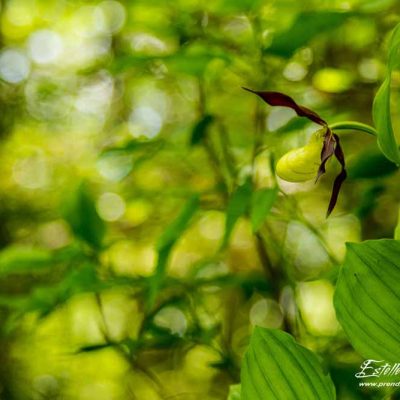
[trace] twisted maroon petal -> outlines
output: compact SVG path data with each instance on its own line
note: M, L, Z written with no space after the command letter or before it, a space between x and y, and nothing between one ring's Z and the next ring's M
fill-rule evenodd
M279 92L267 91L256 91L243 87L243 89L255 94L261 98L267 103L272 106L280 106L287 107L292 109L296 112L298 116L305 117L314 122L322 126L327 126L327 123L315 112L303 106L299 105L289 96Z

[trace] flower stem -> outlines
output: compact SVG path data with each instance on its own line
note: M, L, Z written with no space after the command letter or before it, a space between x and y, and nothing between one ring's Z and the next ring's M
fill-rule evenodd
M342 122L337 122L329 126L330 129L335 130L355 130L364 132L370 134L374 136L377 136L377 131L372 126L358 122L354 121L340 121Z

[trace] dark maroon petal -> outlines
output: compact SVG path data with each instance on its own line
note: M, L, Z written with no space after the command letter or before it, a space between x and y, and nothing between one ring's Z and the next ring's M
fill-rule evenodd
M343 151L341 147L339 137L334 133L334 137L336 141L335 152L335 157L340 163L342 167L341 171L335 179L330 200L327 212L327 218L331 214L336 204L338 197L342 184L347 177L347 173L345 167L345 160Z
M323 126L327 126L327 123L315 112L303 106L299 105L290 97L284 94L279 92L265 91L256 91L243 87L243 89L248 91L257 95L261 98L267 103L272 106L279 106L288 107L292 109L296 112L298 116L305 117L314 122L318 124Z
M335 179L329 204L327 212L327 217L331 214L336 204L338 197L342 184L346 178L347 174L345 169L343 169L340 173Z
M317 176L316 181L317 182L321 175L325 173L326 172L325 167L327 161L332 157L335 152L335 140L329 129L328 129L326 133L325 133L323 145L321 153L321 163L319 167Z
M335 156L340 163L343 169L345 168L345 160L343 151L340 144L340 140L338 135L337 134L333 134L333 136L336 142L335 152Z

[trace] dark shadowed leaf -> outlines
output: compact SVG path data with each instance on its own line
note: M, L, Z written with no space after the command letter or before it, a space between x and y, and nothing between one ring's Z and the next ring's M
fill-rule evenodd
M378 184L373 186L366 189L361 195L358 206L355 208L354 213L361 219L368 217L378 205L380 196L385 190L385 186Z
M352 345L359 352L362 357L391 362L397 362L400 358L400 339L398 333L400 329L400 298L399 294L400 270L400 242L395 240L372 240L359 243L348 243L346 257L340 272L334 296L334 301L337 317Z
M105 232L105 225L103 221L97 213L94 200L85 183L81 183L78 187L70 196L64 205L63 213L65 219L69 224L75 236L84 241L91 246L95 248L101 248L103 239Z
M251 216L252 228L254 232L258 231L262 225L262 224L269 213L277 197L278 193L278 188L264 188L253 192L251 204Z
M296 50L308 44L310 40L322 33L335 29L344 23L354 13L330 11L313 11L309 12L304 12L299 14L290 28L280 33L276 34L272 42L271 46L265 49L266 52L287 58L291 57Z
M222 247L226 246L228 243L234 227L238 219L242 216L246 214L250 205L252 193L252 185L251 180L249 177L242 185L238 186L231 196L228 203L226 213L225 231L223 240Z
M383 153L375 146L359 153L348 163L347 170L349 179L370 179L384 177L392 174L398 171L398 167L382 154Z
M58 306L64 303L74 295L83 292L95 292L100 291L109 286L97 277L95 266L91 264L84 264L73 270L67 272L60 281L50 286L36 286L29 295L19 296L9 296L9 303L4 303L0 298L0 303L14 309L22 314L28 312L37 312L42 316L48 315L51 312Z
M115 343L111 341L108 342L100 344L89 345L80 347L78 351L76 352L77 354L81 353L85 353L97 351L112 347L118 346L119 344L120 343Z
M190 144L192 145L196 145L200 143L203 139L207 133L208 129L210 125L214 120L214 117L211 115L206 115L198 121L193 128L191 135Z
M294 338L287 333L280 330L256 327L252 335L249 347L245 355L241 376L241 400L263 400L267 399L282 400L294 399L315 400L332 400L336 398L335 389L329 375L325 374L315 354L309 350L295 342Z

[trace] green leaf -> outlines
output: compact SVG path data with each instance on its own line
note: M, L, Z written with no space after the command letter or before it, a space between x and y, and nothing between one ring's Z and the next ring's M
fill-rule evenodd
M5 249L0 252L0 277L11 274L16 274L31 273L45 271L53 265L53 259L51 254L48 250L18 246L13 246Z
M223 62L228 63L231 61L231 55L222 48L210 46L211 45L206 46L199 44L195 44L185 48L185 49L174 54L165 59L167 66L171 72L191 75L196 76L202 76L210 62L216 59L222 60Z
M193 128L191 136L190 144L193 146L199 144L203 139L207 133L209 127L212 122L214 121L214 117L211 115L206 115L198 121Z
M388 76L384 81L377 93L374 99L373 106L373 118L378 134L378 144L381 150L386 157L397 164L400 164L400 154L398 150L398 146L396 142L391 120L390 101L390 88L391 80Z
M290 58L297 49L306 45L311 40L322 33L335 29L345 22L353 13L327 11L313 12L304 12L299 14L292 25L287 30L277 34L274 38L270 47L265 50L266 52L286 58Z
M357 154L347 165L347 175L349 179L365 179L378 178L390 175L398 170L398 166L386 158L378 148L375 145L374 148L368 149Z
M223 1L219 3L221 7L221 12L244 12L244 13L257 10L263 3L263 0L243 0L239 1L225 0L221 0Z
M381 150L386 157L398 165L400 164L400 153L396 141L391 120L391 109L390 105L391 89L391 76L394 69L398 67L399 63L398 49L400 44L400 24L398 24L394 30L390 40L387 72L386 77L378 91L374 99L372 112L373 114L373 118L378 134L378 144Z
M282 400L294 399L309 400L326 400L335 399L335 389L329 375L325 374L315 354L297 343L291 335L280 330L256 327L251 337L250 344L245 356L241 374L242 387L241 400L263 400L267 399Z
M228 400L241 400L241 385L239 384L234 384L236 385L231 385L229 388Z
M160 237L156 245L156 247L158 254L156 268L154 275L151 277L151 281L149 287L149 294L147 300L147 307L151 308L154 304L158 290L165 276L168 261L170 253L176 242L187 228L192 218L196 212L199 206L199 197L195 195L189 199L176 219L168 226Z
M222 244L222 247L225 247L228 243L234 227L236 223L239 218L247 213L251 201L252 189L252 185L251 180L249 177L242 185L238 186L231 196L228 203L227 208L226 215L225 232Z
M168 226L160 237L157 243L156 247L158 252L162 251L167 248L172 247L186 229L188 226L190 221L194 214L197 210L199 206L199 198L197 195L193 195L187 202L175 220Z
M277 197L278 193L278 188L263 188L265 189L260 189L254 192L252 196L251 213L252 230L256 233L260 228L265 219L269 213Z
M22 315L28 312L37 312L42 316L48 315L51 312L58 306L64 303L74 295L83 292L98 292L112 285L98 279L95 266L91 264L84 264L73 270L67 272L59 282L55 283L51 286L47 285L39 286L35 287L28 295L20 296L16 296L0 297L0 304L16 310Z
M378 205L379 201L379 197L385 192L385 186L381 185L382 184L378 184L367 188L361 195L358 206L355 208L354 212L360 219L364 219L369 216Z
M64 205L64 209L63 211L65 220L68 222L74 234L80 239L84 241L94 248L98 249L101 248L103 239L105 232L105 225L103 221L99 216L96 210L93 197L91 195L85 183L82 183L72 194Z
M400 338L398 334L400 330L400 297L398 284L400 280L400 242L395 240L373 240L360 243L348 243L346 257L338 279L334 297L334 301L337 317L354 348L364 357L391 362L397 362L400 358Z

